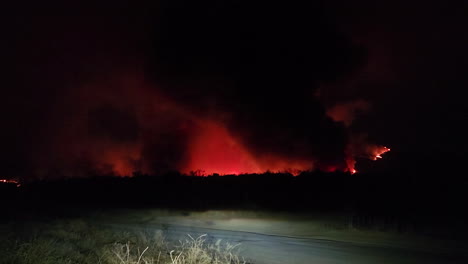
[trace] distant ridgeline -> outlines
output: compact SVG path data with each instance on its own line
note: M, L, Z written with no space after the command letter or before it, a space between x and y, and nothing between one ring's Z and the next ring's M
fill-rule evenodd
M198 209L264 209L294 211L314 211L318 210L335 211L348 210L380 215L438 214L449 215L462 211L467 195L463 184L454 184L451 189L443 192L438 181L420 181L402 173L394 174L366 174L352 175L345 173L304 172L296 176L286 173L271 173L199 177L195 176L185 176L178 173L172 173L160 176L138 175L131 177L111 177L107 176L40 181L25 183L9 180L0 181L0 197L4 202L18 206L52 206L115 207L152 207Z

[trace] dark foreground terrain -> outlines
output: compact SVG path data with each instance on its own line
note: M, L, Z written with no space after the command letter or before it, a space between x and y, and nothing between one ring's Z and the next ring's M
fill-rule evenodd
M139 263L194 263L200 264L217 263L223 264L242 263L270 264L345 263L367 264L380 263L420 263L429 264L446 263L459 264L468 262L467 245L464 241L376 230L362 230L346 226L346 217L339 215L288 214L257 211L193 211L136 209L129 210L117 209L105 211L80 212L81 216L70 216L51 219L30 219L19 222L1 223L2 239L0 251L2 257L0 263L32 263L36 264L61 263L138 263L141 255L144 262ZM186 260L177 262L170 255L175 252L189 256L198 251L195 263ZM218 254L219 262L212 262L214 254ZM200 253L200 248L204 248L207 253Z
M186 241L185 248L190 248L190 242L208 250L207 256L213 256L215 248L226 256L230 254L253 263L466 263L468 254L464 210L465 196L462 183L448 193L442 186L426 181L422 184L414 178L398 178L387 176L388 182L369 174L356 176L339 173L305 173L298 175L265 173L260 175L220 176L201 177L170 174L158 177L137 174L130 178L103 176L84 179L68 179L22 182L19 188L16 184L2 183L1 188L2 206L0 228L2 263L122 263L117 256L128 255L127 263L137 263L144 256L146 263L180 263L170 256L171 251L183 254L180 243ZM142 250L148 248L142 257Z

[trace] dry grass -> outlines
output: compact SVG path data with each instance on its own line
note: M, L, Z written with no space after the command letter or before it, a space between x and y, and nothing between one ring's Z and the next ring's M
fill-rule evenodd
M106 261L112 264L190 264L246 264L247 262L238 256L238 248L239 244L224 243L220 240L213 244L206 243L206 234L195 238L189 235L185 241L180 241L180 245L176 246L174 249L170 250L162 235L157 235L159 240L157 243L149 243L152 245L142 248L137 245L133 245L129 242L123 244L119 243L115 243L111 251L113 255L108 255Z
M173 244L165 240L163 232L159 230L151 232L125 232L92 225L82 219L60 221L50 224L35 224L31 230L25 230L26 236L22 236L14 232L14 228L6 227L2 230L11 230L11 232L0 236L0 264L65 264L69 263L116 264L236 264L247 263L238 256L239 250L239 245L234 245L220 241L213 243L208 243L205 235L195 238L189 235L186 240Z
M206 235L194 238L189 235L189 239L181 243L177 250L170 250L171 264L209 264L244 264L247 262L238 256L238 246L241 244L236 244L224 243L220 240L213 244L207 244L205 239Z

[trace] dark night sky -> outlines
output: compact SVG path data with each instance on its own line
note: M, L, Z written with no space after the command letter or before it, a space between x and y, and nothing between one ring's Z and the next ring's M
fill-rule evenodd
M204 138L206 120L222 125L251 155L291 161L311 161L316 168L344 168L347 145L357 137L366 138L365 144L380 144L393 148L383 159L372 163L358 157L358 171L408 170L436 168L462 170L467 151L467 108L464 95L468 82L468 58L467 7L460 1L352 1L333 0L308 6L294 1L275 3L268 1L107 1L97 4L51 1L16 4L6 7L1 21L2 40L0 47L3 67L1 116L2 164L4 177L27 177L65 173L80 175L95 171L106 172L130 167L154 172L186 168L194 152L194 138ZM342 106L347 124L334 122L325 112Z

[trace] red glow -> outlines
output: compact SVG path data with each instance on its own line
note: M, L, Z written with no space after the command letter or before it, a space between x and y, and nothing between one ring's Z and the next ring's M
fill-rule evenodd
M336 122L343 122L346 126L350 126L358 113L367 111L370 109L370 105L367 101L363 100L358 100L354 101L344 103L337 104L327 110L326 114Z
M101 169L103 173L111 173L117 176L131 176L136 169L134 164L140 157L140 149L136 144L131 146L121 147L115 146L105 153L103 153L99 160L101 165Z
M356 161L354 157L353 157L348 154L348 155L346 159L347 171L351 173L352 174L358 173L357 172L357 170L355 168Z
M257 156L253 155L221 125L212 121L201 121L200 124L201 129L194 137L191 142L189 148L189 160L182 170L185 173L194 172L199 176L217 173L221 175L231 174L254 173L262 173L267 171L276 172L288 172L294 175L298 175L301 171L313 169L311 162L305 161L294 161L269 155Z
M228 130L219 123L212 121L199 121L200 130L192 139L189 148L189 158L185 166L183 167L182 172L187 173L193 172L194 175L201 176L217 173L221 175L231 174L254 173L263 173L267 171L276 172L288 172L294 175L299 175L301 171L312 170L317 168L324 172L346 171L352 174L357 174L355 167L357 157L367 158L373 160L381 158L384 153L391 151L387 147L375 145L370 145L364 142L359 145L350 145L347 151L347 156L345 161L346 167L331 165L316 164L316 167L311 161L297 160L269 155L256 156L250 152L234 137L230 134Z
M257 173L272 172L288 172L296 176L303 171L318 169L325 172L345 171L352 174L356 173L356 158L378 159L391 149L368 144L365 138L351 138L351 142L346 151L346 159L330 164L322 164L309 157L290 156L286 153L278 154L260 153L248 148L240 139L235 137L222 123L211 120L204 120L199 116L162 95L153 87L149 87L138 73L129 73L101 82L88 84L78 89L73 89L63 101L60 109L70 109L69 125L55 127L51 148L42 152L54 154L41 156L37 160L39 175L47 175L47 168L56 168L61 173L75 177L87 176L90 171L105 175L130 176L136 171L147 173L160 173L151 166L158 159L164 159L164 155L157 152L159 147L164 151L166 140L183 142L183 147L175 150L167 165L172 170L177 170L188 174L193 171L196 175ZM110 135L112 131L100 134L89 133L89 113L103 106L109 106L132 114L139 125L137 138L129 140L120 140ZM331 118L348 126L352 123L357 113L368 110L369 106L365 101L358 101L337 105L326 112ZM74 101L78 98L83 103L72 108ZM62 111L56 111L58 120L63 120ZM167 139L165 135L178 135L180 131L181 136ZM151 154L154 148L158 154ZM184 147L187 139L189 145Z
M237 174L249 172L260 172L260 167L249 153L237 142L233 138L226 129L215 123L206 121L201 123L201 130L193 139L189 148L189 160L183 171L185 172L196 171L200 171L206 174L211 174L215 173L224 174Z

